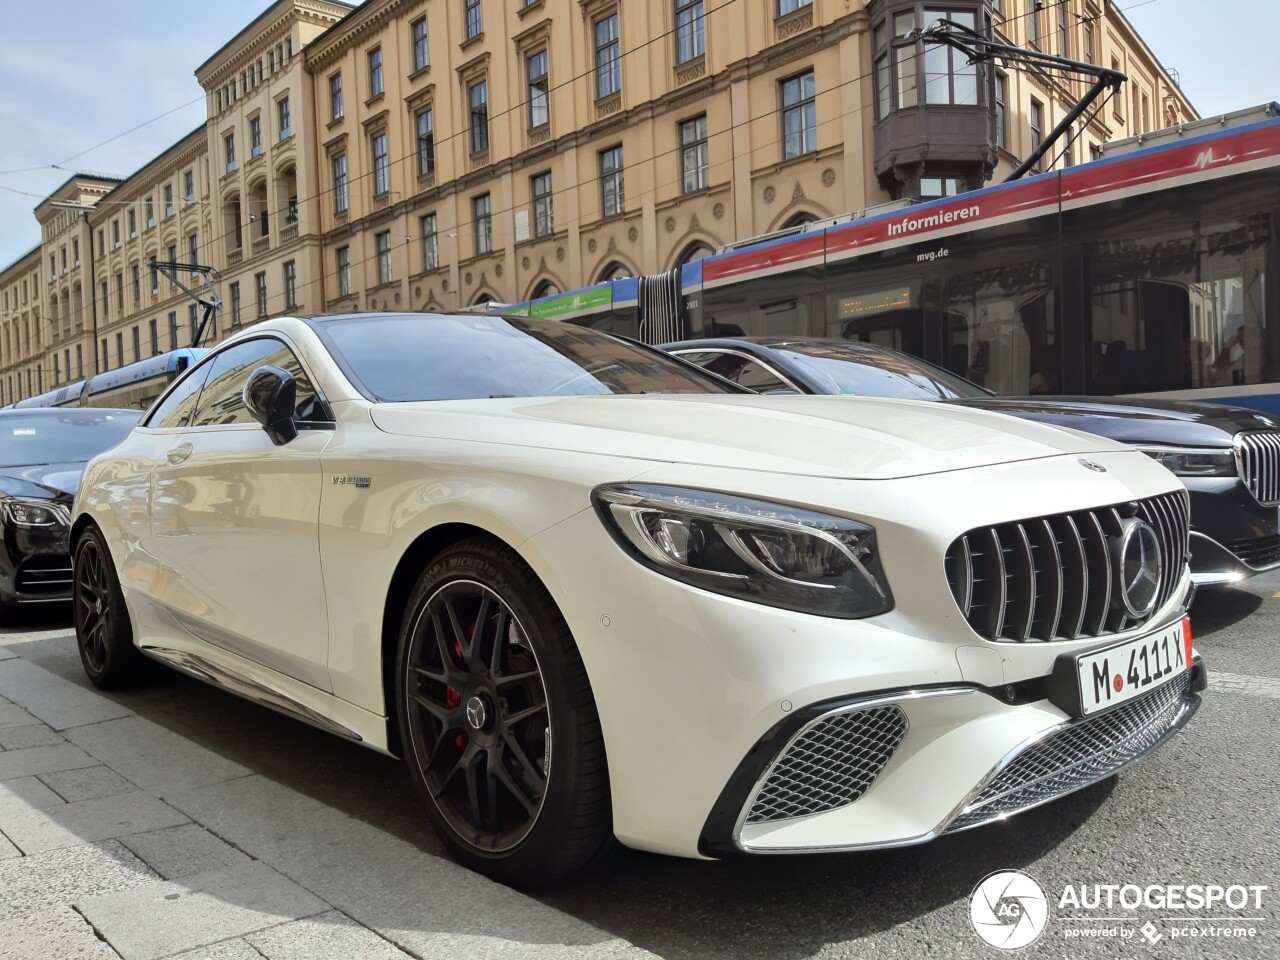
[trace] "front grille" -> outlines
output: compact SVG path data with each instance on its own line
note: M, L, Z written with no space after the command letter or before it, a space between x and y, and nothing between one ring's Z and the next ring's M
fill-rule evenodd
M1132 516L1145 520L1154 530L1164 559L1164 572L1153 611L1159 610L1172 596L1189 552L1189 501L1185 491L1120 505L1008 523L970 531L950 545L944 566L953 595L970 626L982 637L996 641L1045 641L1100 636L1129 629L1150 618L1129 618L1113 587L1112 540L1121 534L1122 519Z
M830 715L813 722L794 738L772 767L752 802L746 818L746 823L763 823L795 818L839 808L855 802L866 792L889 761L906 734L908 723L904 712L898 706L886 705Z
M1266 431L1240 434L1235 439L1241 475L1246 485L1260 503L1270 506L1280 504L1280 433Z
M52 599L69 597L71 593L72 579L71 559L67 556L48 555L32 557L22 564L16 573L15 580L15 587L21 599Z
M1225 544L1229 550L1247 564L1254 567L1268 566L1280 562L1280 536L1267 536L1229 541Z
M1043 804L1108 777L1149 752L1188 718L1197 698L1189 694L1190 672L1185 672L1179 678L1146 695L1103 714L1072 722L1048 737L1028 747L995 775L949 824L944 832L957 832Z

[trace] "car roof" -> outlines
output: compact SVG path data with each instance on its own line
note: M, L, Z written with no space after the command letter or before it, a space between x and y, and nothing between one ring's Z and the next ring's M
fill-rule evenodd
M512 319L501 314L479 313L445 313L402 311L379 311L375 312L359 312L316 315L296 318L313 325L336 321L346 321L350 320L363 321L401 317L412 318L417 321L444 319L475 319L480 318L503 319ZM513 319L529 319L521 317Z
M803 344L840 345L855 351L870 353L895 353L896 351L873 344L837 338L828 338L801 336L743 336L693 339L668 343L661 345L662 349L669 350L675 349L726 348L749 346L771 349L778 349L793 345Z

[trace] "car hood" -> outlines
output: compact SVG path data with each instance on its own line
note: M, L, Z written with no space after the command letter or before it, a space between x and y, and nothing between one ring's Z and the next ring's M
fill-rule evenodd
M469 440L659 461L847 479L891 479L1070 454L1115 451L1115 443L976 410L929 402L835 397L797 396L654 395L551 398L530 398L379 404L370 408L374 425L389 434L438 439Z
M0 467L0 495L37 499L48 499L68 503L74 497L85 463L71 463L41 464L9 467Z
M1188 446L1225 446L1238 432L1279 429L1280 425L1274 418L1249 409L1222 404L1136 398L1054 396L1048 397L983 398L949 401L953 405L992 411L1100 435L1125 443Z

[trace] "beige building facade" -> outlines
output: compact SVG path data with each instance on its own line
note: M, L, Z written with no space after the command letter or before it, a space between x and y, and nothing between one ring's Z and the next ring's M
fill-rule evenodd
M104 369L190 343L195 304L162 276L152 282L149 259L193 259L214 269L223 306L206 344L267 316L358 310L454 310L492 301L517 302L615 277L663 272L732 242L902 198L927 199L1003 180L1077 101L1089 84L1054 71L981 70L904 35L940 16L992 30L997 39L1121 71L1130 81L1075 125L1070 145L1055 147L1040 169L1092 160L1104 143L1196 118L1192 105L1115 5L1105 0L958 0L942 5L916 0L662 0L369 0L355 9L326 0L278 0L195 71L207 97L207 123L122 182L76 177L37 209L42 245L0 272L0 384L5 404ZM62 195L92 212L52 207Z

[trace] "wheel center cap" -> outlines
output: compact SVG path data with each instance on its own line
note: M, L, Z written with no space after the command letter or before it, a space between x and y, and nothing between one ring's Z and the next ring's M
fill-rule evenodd
M100 598L95 600L95 612L100 615L103 611L104 607L102 599Z
M488 719L488 711L484 699L477 695L471 697L466 706L466 717L469 724L474 730L482 730Z

